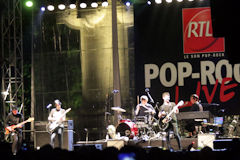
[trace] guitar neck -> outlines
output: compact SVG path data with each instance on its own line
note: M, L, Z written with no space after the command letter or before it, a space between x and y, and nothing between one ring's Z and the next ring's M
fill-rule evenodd
M174 107L171 111L167 116L168 117L172 115L175 110L180 106L178 105L174 106Z
M28 120L24 121L20 123L18 123L18 124L13 126L13 128L16 128L17 125L22 125L28 122Z

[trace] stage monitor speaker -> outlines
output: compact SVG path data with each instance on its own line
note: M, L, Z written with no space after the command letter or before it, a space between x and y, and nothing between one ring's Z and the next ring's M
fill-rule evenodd
M74 144L73 147L74 147L74 151L78 151L82 149L80 148L85 148L94 149L103 150L103 144Z
M108 140L107 143L107 147L114 147L120 150L125 144L125 141L123 140Z
M35 131L34 136L34 146L36 149L40 149L43 146L47 144L50 144L50 134L48 132L44 131ZM72 151L73 149L73 130L64 130L63 139L63 149L68 149L66 150ZM58 142L57 137L58 139L57 135L55 141L55 146L58 147Z
M214 149L239 149L240 145L240 140L239 138L236 138L232 139L220 139L216 140L213 142L214 146Z
M215 139L215 134L198 134L198 148L203 148L207 146L212 148L213 150L213 142Z

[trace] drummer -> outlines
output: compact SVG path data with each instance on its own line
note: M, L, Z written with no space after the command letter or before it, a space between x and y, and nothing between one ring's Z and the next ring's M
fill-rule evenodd
M148 102L148 97L146 95L142 95L140 98L141 103L136 106L135 114L138 118L139 116L144 117L144 116L146 117L150 115L154 115L156 112L152 105L146 102Z

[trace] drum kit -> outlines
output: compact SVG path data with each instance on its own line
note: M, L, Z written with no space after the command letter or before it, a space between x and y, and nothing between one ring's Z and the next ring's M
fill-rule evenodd
M120 134L120 136L127 137L130 139L150 139L159 138L160 132L159 123L158 121L151 112L153 111L146 111L146 116L138 116L133 119L134 120L128 119L123 119L119 120L119 122L116 128L116 133ZM126 110L120 107L111 107L111 109L120 113L122 112L126 112Z

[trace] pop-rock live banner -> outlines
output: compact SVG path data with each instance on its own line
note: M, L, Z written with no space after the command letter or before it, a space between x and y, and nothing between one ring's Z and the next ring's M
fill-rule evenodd
M190 95L194 93L198 94L205 110L210 110L214 107L215 110L224 114L240 114L240 64L230 64L225 51L225 43L224 38L217 38L213 37L213 33L211 15L211 8L208 1L199 3L183 2L181 4L177 3L167 4L162 4L149 6L145 4L136 4L134 7L135 45L136 95L148 94L144 90L149 87L151 97L157 102L162 103L161 94L164 92L170 92L171 96L171 101L177 102L181 100L189 101Z

